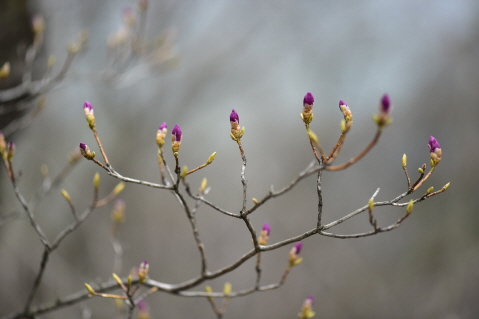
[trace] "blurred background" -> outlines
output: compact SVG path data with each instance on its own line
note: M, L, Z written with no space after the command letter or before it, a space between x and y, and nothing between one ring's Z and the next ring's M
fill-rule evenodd
M472 0L442 1L198 1L150 1L146 16L144 40L162 39L168 44L156 62L141 62L111 69L111 47L130 8L138 6L134 1L26 1L0 0L0 65L13 60L11 82L2 84L2 89L17 85L25 49L31 42L30 19L39 12L45 20L44 44L36 59L34 76L40 77L51 53L58 58L52 72L58 72L67 54L65 48L85 28L89 33L88 47L75 60L66 79L46 94L46 106L30 125L5 136L16 143L15 170L21 172L19 189L30 200L42 183L40 168L44 163L54 177L67 162L67 155L84 142L100 155L81 108L88 99L95 109L99 134L113 167L125 176L159 183L156 132L160 123L179 124L184 132L179 162L192 168L203 164L214 150L218 153L213 164L187 178L195 190L205 176L211 189L206 199L236 214L242 203L241 158L236 144L229 138L229 113L235 108L246 131L242 140L247 159L248 198L262 198L273 184L276 190L286 185L314 159L300 116L303 96L309 91L315 95L313 128L326 151L332 148L340 135L338 101L345 100L354 114L354 126L336 163L345 162L366 147L376 130L371 118L383 93L391 95L394 121L384 132L378 144L364 159L344 171L323 173L323 223L331 222L366 204L377 188L381 188L376 201L390 200L407 189L400 158L406 152L412 180L423 163L429 163L428 140L432 134L441 144L444 158L432 176L413 197L418 198L432 185L437 190L451 181L448 191L416 205L412 215L396 230L367 238L343 240L314 236L303 241L303 263L292 270L283 288L231 300L224 318L295 318L306 296L314 295L316 318L476 318L479 312L479 253L477 179L479 101L479 2ZM167 283L179 283L199 275L200 259L184 212L169 192L129 184L121 195L126 204L126 220L118 233L124 251L119 275L126 276L130 269L146 259L150 264L150 278ZM83 290L83 283L109 280L114 262L109 204L99 209L52 254L34 306ZM2 219L0 229L0 316L22 308L38 269L43 248L25 215ZM282 197L272 201L249 217L257 230L267 221L271 227L270 244L312 229L316 224L317 200L314 175ZM249 233L241 220L229 218L203 205L197 213L199 231L205 245L210 271L230 264L252 248ZM98 171L101 176L100 196L106 196L118 182L93 163L82 159L61 187L69 192L78 211L83 211L91 203L93 175ZM147 299L152 318L215 318L210 306L204 298L184 298L156 292ZM73 219L59 188L41 202L34 216L51 240ZM86 318L113 318L117 312L113 301L92 297L86 301L43 316L47 318ZM288 246L262 255L262 285L278 282L287 264ZM227 280L236 291L255 285L254 259L235 271L209 283L218 292ZM22 212L3 169L0 184L0 217ZM330 231L341 234L369 231L368 215L363 213ZM376 208L375 214L380 226L387 226L403 215L404 209ZM1 112L2 130L10 123L9 112ZM166 146L168 163L175 162Z

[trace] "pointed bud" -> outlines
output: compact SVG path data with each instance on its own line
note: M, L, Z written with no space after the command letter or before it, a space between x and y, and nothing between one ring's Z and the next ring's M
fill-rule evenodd
M381 100L380 109L381 113L389 114L389 113L391 109L391 102L388 94L384 94Z
M180 127L177 123L173 128L172 133L172 138L171 136L172 142L172 149L173 153L177 153L179 151L182 138L182 132Z
M69 202L71 202L71 198L68 192L64 189L62 189L61 192L62 195L65 199L66 200Z
M390 98L388 94L384 94L382 98L381 99L379 106L379 114L373 116L373 120L377 123L379 129L381 129L386 126L390 124L392 121L390 115L392 108L392 106Z
M91 152L88 146L84 143L80 143L79 148L80 146L80 151L81 155L85 157L86 159L91 160L95 157L95 152Z
M202 194L205 192L207 185L207 178L203 178L199 189L199 193Z
M405 168L406 168L407 164L407 158L406 154L403 154L402 161L402 167Z
M266 245L269 239L270 231L270 227L268 223L265 223L263 226L262 230L259 237L258 238L258 244L261 245Z
M351 122L353 117L349 107L344 101L340 100L339 103L339 108L342 113L343 113L344 119L347 122Z
M444 191L448 189L450 185L450 182L449 182L444 186L443 186L442 190Z
M44 32L45 26L45 22L42 16L38 14L34 16L32 20L32 30L35 34L39 34Z
M239 125L239 116L237 112L233 109L231 113L230 112L230 117L231 131L230 135L232 138L232 139L236 141L242 137L244 133L244 126L242 130Z
M412 212L414 204L414 200L411 199L407 206L406 212L408 213L406 214L410 214Z
M301 118L305 124L309 124L311 122L313 118L313 114L312 110L314 102L314 98L312 94L313 93L308 92L304 97L303 102L303 110L301 114L300 113Z
M430 152L431 162L431 166L435 166L441 161L442 157L442 151L440 145L436 139L432 136L431 135L428 144L428 145Z
M212 163L215 158L217 153L215 152L213 153L212 153L208 159L206 164L208 165Z
M114 279L118 284L118 285L122 286L123 284L121 279L117 274L113 273L112 272L112 276Z
M93 296L97 294L96 293L92 287L90 285L86 283L84 283L84 285L87 290L90 294L91 295Z
M142 300L138 302L136 306L137 306L138 312L138 319L149 319L150 317L149 309L148 305L145 300Z
M115 196L122 192L124 190L125 186L126 185L122 182L120 182L120 183L116 185L112 192Z
M302 258L299 258L299 255L302 249L302 242L297 242L290 251L289 253L289 257L288 258L290 267L296 266L297 265L302 262Z
M252 198L253 203L257 205L259 202L256 198Z
M147 261L144 261L140 264L138 272L138 276L140 283L144 283L146 280L148 276L149 265Z
M83 107L86 119L88 124L91 129L94 129L96 124L93 108L90 102L86 101L85 102Z
M96 172L94 176L93 182L95 190L96 189L100 188L99 187L100 180L100 176L98 172Z
M304 302L300 313L298 313L298 317L302 319L307 319L312 318L315 316L315 312L312 309L313 302L313 298L312 296L308 296Z
M0 79L3 79L8 77L10 73L10 63L6 61L0 69Z
M427 194L429 194L433 192L434 191L434 187L432 186L429 188L428 189L426 193Z
M165 122L161 124L157 132L156 139L156 141L159 147L162 148L165 142L165 138L167 133L167 123Z
M371 212L373 210L375 205L374 206L374 202L373 199L370 199L368 203L368 208Z
M232 287L231 283L227 282L224 285L223 293L226 295L227 295L231 294L232 288Z
M111 214L111 218L114 224L115 223L116 224L123 223L125 219L125 213L124 215L125 207L126 206L124 200L120 199L117 199L114 204Z
M180 176L181 178L185 178L187 175L188 171L188 167L185 165L184 167L183 165Z

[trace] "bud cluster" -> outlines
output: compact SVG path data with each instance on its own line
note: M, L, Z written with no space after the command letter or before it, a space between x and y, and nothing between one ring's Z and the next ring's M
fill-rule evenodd
M244 127L242 128L240 128L239 123L239 116L237 112L233 109L231 113L230 112L230 117L231 131L230 135L232 139L236 141L240 139L244 134Z
M167 133L167 123L165 122L161 124L157 132L156 139L157 144L160 149L162 148L165 142L165 138Z
M292 267L297 265L301 263L302 261L302 259L299 255L302 249L302 242L297 242L290 251L288 256L289 266Z
M172 141L172 149L173 153L177 153L179 151L181 143L182 137L182 132L180 126L177 124L173 127L171 139Z
M261 245L266 245L269 239L270 231L270 227L268 223L265 223L263 226L262 230L258 238L258 244Z
M93 108L90 102L86 101L85 100L84 107L84 111L88 125L89 125L90 129L95 129L96 124L95 122L95 118Z
M432 136L431 135L428 144L428 145L430 152L431 161L430 163L432 167L435 167L441 161L442 157L442 151L440 145L436 139Z
M312 110L314 102L314 96L309 92L304 96L303 103L303 110L301 114L300 113L301 118L305 124L310 124L313 119L313 114Z
M392 106L390 98L388 94L384 94L382 98L381 99L379 106L379 114L373 115L373 119L377 124L379 129L381 129L386 126L390 124L392 121L391 116L390 118L390 113L392 109Z

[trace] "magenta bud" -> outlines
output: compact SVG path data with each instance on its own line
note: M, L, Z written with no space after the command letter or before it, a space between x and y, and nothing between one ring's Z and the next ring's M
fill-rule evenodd
M270 234L270 227L268 223L265 223L263 226L262 231L265 231L268 237Z
M388 94L384 94L382 98L381 99L381 112L387 114L390 112L391 108L391 103L390 98Z
M176 124L173 129L172 132L172 137L174 137L175 141L180 142L182 137L182 132L180 126L177 124Z
M440 149L441 148L440 145L436 139L432 136L431 135L428 144L429 149L431 153L436 152L436 149Z
M165 129L167 129L167 124L168 123L164 122L160 125L159 130L162 131Z
M230 115L230 122L233 123L235 122L239 124L239 116L237 112L233 109Z
M83 105L84 109L88 109L88 113L89 112L93 110L93 108L90 102L89 101L85 101L84 106Z
M314 103L314 95L313 97L312 93L308 92L304 97L303 102L304 105L313 105Z
M342 106L348 107L348 105L342 100L340 100L339 103L339 107L341 111L343 110Z
M296 253L296 255L299 255L301 251L302 247L302 242L299 242L294 245L294 246Z
M306 302L307 302L311 305L313 305L314 301L313 296L311 295L306 298Z
M86 151L87 149L87 145L84 143L80 143L79 146L83 151Z

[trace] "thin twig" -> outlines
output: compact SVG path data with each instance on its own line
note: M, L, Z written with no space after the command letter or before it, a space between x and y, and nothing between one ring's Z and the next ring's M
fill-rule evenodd
M334 171L346 169L347 168L358 161L368 153L377 142L379 140L382 130L378 129L373 139L367 147L360 153L355 157L350 159L349 161L341 165L335 166L328 166L326 169L330 171Z

